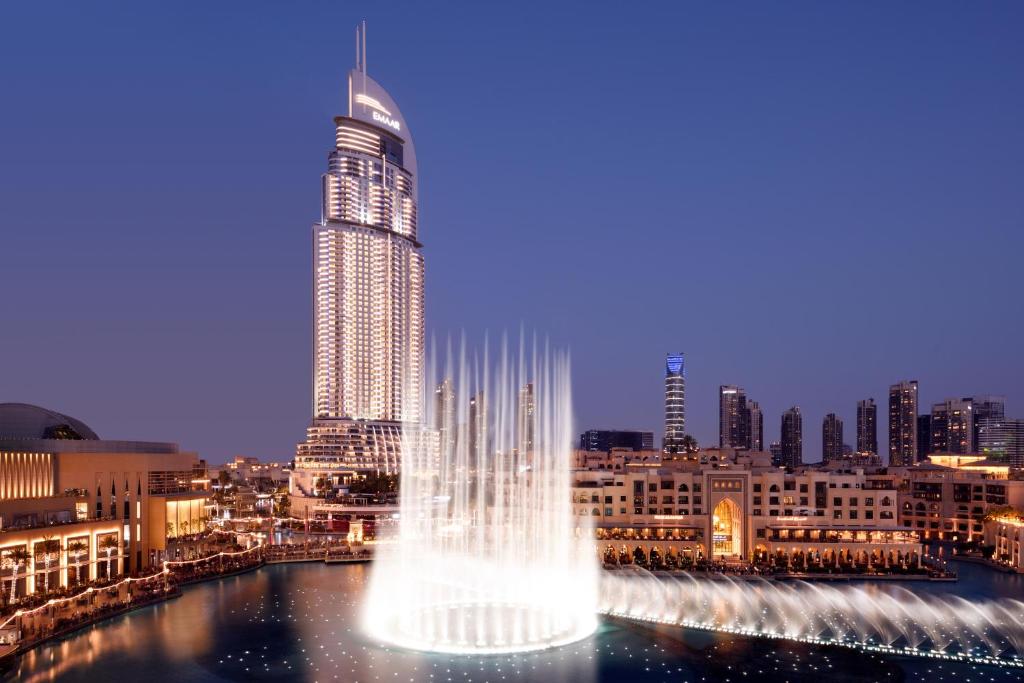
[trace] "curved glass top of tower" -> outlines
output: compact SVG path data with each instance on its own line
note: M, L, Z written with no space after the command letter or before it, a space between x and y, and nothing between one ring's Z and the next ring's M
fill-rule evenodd
M415 149L412 136L406 121L397 104L382 86L360 69L354 68L349 73L349 117L382 129L401 139L403 146L403 168L413 176L415 197L417 168Z

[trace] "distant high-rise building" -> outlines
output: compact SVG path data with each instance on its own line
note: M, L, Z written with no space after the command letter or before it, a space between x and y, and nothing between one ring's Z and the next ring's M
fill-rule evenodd
M931 411L931 451L937 453L943 453L966 454L971 452L974 444L974 426L973 403L971 398L952 398L939 403L933 404Z
M746 413L747 417L746 421L749 427L747 445L750 450L760 451L764 449L763 433L763 415L758 403L754 401L747 401L747 406Z
M823 420L822 435L822 461L826 463L843 458L843 422L835 413L828 413Z
M595 430L586 431L580 435L580 450L607 452L614 448L623 448L635 451L649 451L654 449L654 437L653 432L647 431L625 430Z
M918 381L912 380L898 383L890 386L889 395L889 464L895 466L913 465L916 460L917 449Z
M981 452L980 433L981 425L991 420L998 421L1005 419L1005 397L999 396L984 395L972 397L972 401L974 412L974 429L972 437L972 452Z
M533 451L535 431L535 405L534 386L532 382L524 385L519 394L519 404L518 411L519 429L517 433L523 444L522 449L527 452Z
M932 452L931 443L931 415L927 413L918 416L917 421L917 448L916 453L918 462L926 460L928 455Z
M394 472L399 468L402 423L419 423L424 339L424 267L417 217L417 169L415 149L407 122L390 94L366 73L364 33L356 67L348 73L348 114L334 118L334 146L328 155L328 168L321 178L321 218L312 226L313 342L312 421L296 452L296 468L309 467L325 473L330 469Z
M781 464L786 467L796 467L802 464L802 417L799 407L794 406L782 413L781 428Z
M781 442L777 441L772 441L769 446L769 451L771 454L772 465L777 467L783 465L782 456L782 449Z
M456 437L456 412L455 397L452 380L446 378L435 388L434 401L433 427L438 434L441 453L449 453Z
M484 393L480 391L470 399L468 410L468 443L470 455L478 457L482 449L485 449L487 437L486 428L486 407Z
M878 454L877 428L877 407L873 398L869 398L857 402L857 421L856 452Z
M979 444L978 451L994 458L1006 460L1012 467L1024 467L1024 419L987 417L978 424Z
M742 388L730 385L722 385L719 390L719 448L743 448L748 447L749 437L749 430L745 392Z
M665 424L663 450L667 453L677 453L683 450L683 437L685 433L685 374L684 357L682 353L667 354L665 377Z

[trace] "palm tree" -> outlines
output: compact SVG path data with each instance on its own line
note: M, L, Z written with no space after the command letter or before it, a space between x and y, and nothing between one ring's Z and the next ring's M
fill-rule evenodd
M115 536L106 536L99 544L99 549L106 551L107 557L107 561L106 565L107 571L107 576L108 580L112 578L111 569L111 555L114 549L118 549L119 543Z
M80 556L83 551L87 550L88 546L84 543L78 540L67 543L66 552L74 556L75 578L75 583L81 583L81 567Z
M12 562L13 570L12 574L11 601L13 602L16 597L16 584L17 578L21 565L27 562L30 557L30 555L24 547L19 547L9 552L9 556Z
M985 516L983 521L988 522L994 521L1001 518L1010 518L1021 519L1022 513L1012 505L998 505L989 508Z
M44 554L44 594L48 593L49 589L49 574L51 554L55 551L59 552L60 548L59 541L55 539L52 535L46 535L40 544Z

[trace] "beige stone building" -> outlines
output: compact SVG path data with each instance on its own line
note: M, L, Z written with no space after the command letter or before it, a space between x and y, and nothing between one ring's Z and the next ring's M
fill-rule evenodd
M863 564L884 564L921 556L922 547L916 535L898 521L897 481L889 474L873 474L860 467L851 469L802 467L792 471L772 466L770 453L728 449L704 449L695 458L660 461L641 456L635 461L626 453L610 452L605 469L592 453L580 454L578 463L588 467L574 472L573 505L582 530L591 525L605 558L637 550L688 557L746 561L773 556L784 563L810 556L821 564L848 557Z
M1024 555L1021 550L1024 545L1024 520L1017 514L1008 514L1002 516L990 517L985 524L985 544L994 546L993 561L1018 573L1024 573Z
M991 509L1008 506L1024 509L1024 483L1006 462L992 462L983 455L932 454L927 461L908 467L889 469L899 488L900 521L917 532L923 540L933 541L970 542L980 540L984 532L984 521Z

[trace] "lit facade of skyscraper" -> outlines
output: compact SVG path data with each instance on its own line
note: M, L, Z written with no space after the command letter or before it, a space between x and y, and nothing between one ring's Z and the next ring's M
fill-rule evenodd
M836 460L841 460L843 456L843 422L835 413L828 413L823 420L822 437L822 461L826 463Z
M424 338L424 267L417 227L417 169L414 145L405 120L395 102L381 86L366 74L365 37L357 47L357 65L348 75L348 114L335 118L335 146L328 156L328 170L322 177L322 218L312 228L313 288L313 419L304 442L297 446L296 468L329 469L336 466L393 473L400 465L401 423L419 421Z
M932 405L931 414L931 450L936 453L945 453L966 454L972 452L974 445L974 423L973 402L971 398L965 398L959 399L953 398Z
M905 466L914 464L917 454L918 381L913 380L898 383L890 386L889 395L889 464L895 466Z
M744 448L749 446L749 428L745 393L743 389L737 386L729 385L722 385L719 389L719 448Z
M663 449L665 453L677 453L683 450L682 444L685 433L685 374L684 357L682 353L667 355L665 378L665 423Z
M757 401L747 401L746 413L749 430L749 435L747 445L748 448L755 451L761 451L764 449L763 430L763 414Z
M518 423L518 433L522 442L521 449L526 452L532 451L534 444L535 414L536 404L533 383L527 383L520 389L517 415Z
M802 416L799 407L794 406L784 412L781 420L780 465L787 467L796 467L802 465Z
M487 421L485 395L481 390L470 399L468 410L468 434L469 452L471 456L478 457L480 449L487 443Z
M985 417L978 426L979 444L977 451L992 457L1004 460L1013 467L1024 467L1024 419L1016 419L1001 417Z
M981 443L981 431L982 425L989 424L1003 420L1005 416L1005 397L1001 396L982 395L971 397L974 410L974 429L972 437L972 452L977 453L982 452Z
M856 451L860 453L867 453L878 454L877 427L877 407L873 398L857 401L857 418Z
M434 429L438 435L441 452L447 452L457 438L456 410L454 389L452 380L445 378L436 388L434 392Z

